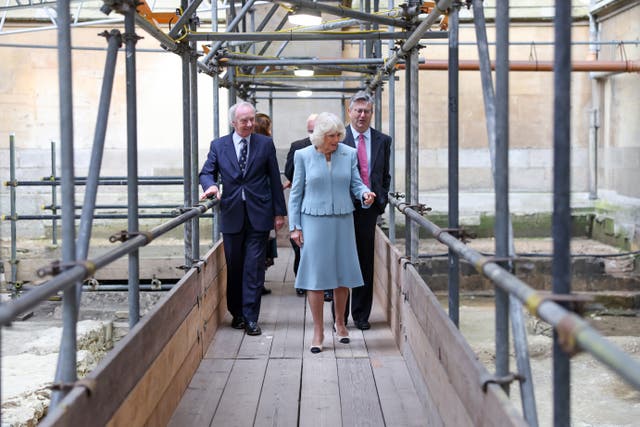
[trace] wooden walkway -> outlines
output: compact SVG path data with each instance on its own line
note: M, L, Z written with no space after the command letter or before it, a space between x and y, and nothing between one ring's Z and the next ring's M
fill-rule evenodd
M381 311L375 308L371 318L372 328L363 332L348 324L351 344L340 344L334 337L329 303L325 303L325 339L323 353L313 354L309 351L312 334L312 322L305 298L297 296L293 287L294 276L292 270L293 250L279 247L279 255L274 266L267 269L267 286L273 293L263 297L259 323L263 332L261 336L252 337L230 327L230 317L225 318L174 414L169 424L176 427L243 426L421 426L426 418L424 406L419 400L405 362L398 349Z

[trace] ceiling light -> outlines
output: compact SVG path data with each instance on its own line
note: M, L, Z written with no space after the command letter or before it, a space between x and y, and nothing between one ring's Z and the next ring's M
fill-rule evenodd
M288 15L288 21L292 24L298 26L309 26L318 25L322 23L320 11L312 9L301 8Z
M294 70L294 75L298 77L310 77L314 75L314 70L309 68L298 68Z
M312 96L312 91L308 90L302 90L297 92L297 96L303 98L307 98L311 96Z

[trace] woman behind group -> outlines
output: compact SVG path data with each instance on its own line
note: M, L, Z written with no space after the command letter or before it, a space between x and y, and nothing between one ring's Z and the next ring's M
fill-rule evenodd
M362 182L357 166L356 150L339 142L344 139L345 127L338 117L324 111L317 116L313 133L310 137L312 145L294 152L294 173L288 209L291 238L301 249L301 257L294 287L306 290L314 324L314 335L310 349L312 353L320 353L324 338L323 316L324 290L333 289L336 315L334 327L339 342L348 343L349 339L344 320L344 314L349 288L364 285L359 266L352 213L354 209L351 194L362 200L364 206L371 206L376 196Z

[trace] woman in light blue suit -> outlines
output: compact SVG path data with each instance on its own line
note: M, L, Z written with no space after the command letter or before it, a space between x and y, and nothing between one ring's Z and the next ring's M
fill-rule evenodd
M344 312L349 288L363 285L357 254L352 213L354 209L351 194L362 200L364 206L371 206L376 196L362 182L357 166L357 155L355 149L339 142L344 139L345 127L336 115L324 112L317 116L313 133L310 137L312 145L294 152L294 173L289 200L289 225L292 239L301 249L301 257L295 284L295 288L306 289L314 324L314 335L310 349L312 353L320 353L324 339L323 314L324 290L333 289L336 308L336 335L340 343L350 343L344 320Z

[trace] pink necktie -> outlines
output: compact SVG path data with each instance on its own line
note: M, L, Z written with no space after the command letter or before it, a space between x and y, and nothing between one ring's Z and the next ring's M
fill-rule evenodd
M369 186L369 176L367 155L365 139L363 134L359 134L358 139L359 142L357 150L357 155L359 164L359 168L362 181L367 186Z

